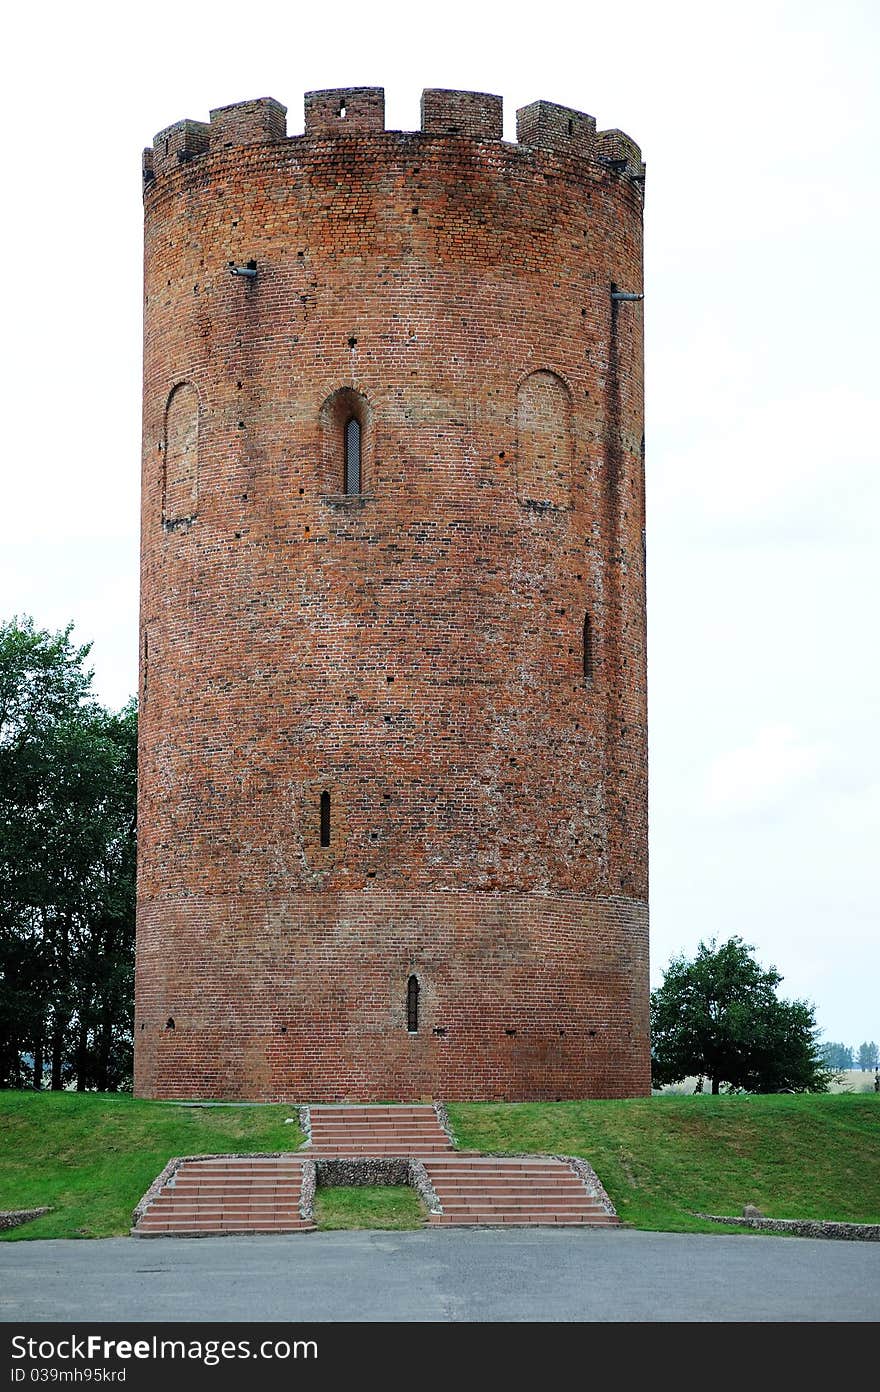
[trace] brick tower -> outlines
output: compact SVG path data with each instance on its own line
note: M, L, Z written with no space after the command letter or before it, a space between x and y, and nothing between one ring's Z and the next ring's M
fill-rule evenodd
M304 136L286 137L285 108L270 98L228 106L161 131L145 158L145 318L136 1090L140 1096L328 1100L621 1097L648 1092L647 788L642 364L641 273L643 165L633 141L578 111L539 101L518 111L517 144L503 142L501 98L471 92L425 91L420 132L386 131L381 88L307 93Z

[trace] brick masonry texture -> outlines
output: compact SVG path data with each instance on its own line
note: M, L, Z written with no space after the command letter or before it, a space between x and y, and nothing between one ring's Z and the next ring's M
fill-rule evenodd
M519 144L501 141L501 99L480 93L425 92L422 132L386 132L381 88L307 94L305 136L285 137L285 108L270 99L226 107L162 131L145 155L145 322L136 1087L139 1096L331 1100L622 1097L648 1093L647 803L642 305L612 301L612 290L641 291L643 168L637 146L619 132L597 132L592 117L541 101L519 112ZM345 494L343 431L352 416L361 424L361 493ZM407 1030L407 981L419 979L419 1030ZM330 794L330 842L321 845L321 794Z

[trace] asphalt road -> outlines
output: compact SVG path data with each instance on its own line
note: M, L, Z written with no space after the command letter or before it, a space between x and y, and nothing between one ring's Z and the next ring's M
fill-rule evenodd
M395 1321L868 1321L880 1319L880 1244L747 1235L704 1235L547 1229L502 1231L336 1232L270 1237L80 1241L24 1241L0 1243L0 1318L4 1321Z

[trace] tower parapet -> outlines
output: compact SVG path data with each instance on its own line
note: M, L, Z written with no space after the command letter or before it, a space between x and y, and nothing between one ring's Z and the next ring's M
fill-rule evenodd
M287 140L286 107L270 97L212 109L209 123L188 119L177 122L158 133L144 159L145 182L211 151ZM517 143L523 147L592 161L641 183L645 176L639 146L620 130L597 131L595 118L578 110L541 100L517 110ZM385 134L385 97L383 88L352 87L307 92L304 99L305 139ZM421 96L421 134L500 142L503 138L503 99L497 95L450 89L426 89Z

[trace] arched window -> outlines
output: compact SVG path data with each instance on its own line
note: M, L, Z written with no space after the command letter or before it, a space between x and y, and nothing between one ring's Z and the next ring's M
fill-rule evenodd
M592 681L593 675L593 644L591 623L589 614L585 614L583 629L583 673L584 681L588 683Z
M325 848L330 846L330 814L331 806L330 793L327 791L322 791L320 798L320 847Z
M321 454L319 489L323 494L361 498L366 487L372 487L371 464L373 457L373 412L367 399L352 387L341 387L327 397L320 408Z
M361 425L357 418L352 415L345 425L344 440L344 490L346 494L358 494L361 490Z
M420 987L416 975L411 975L408 980L407 987L407 1029L411 1034L419 1031L419 1001Z

